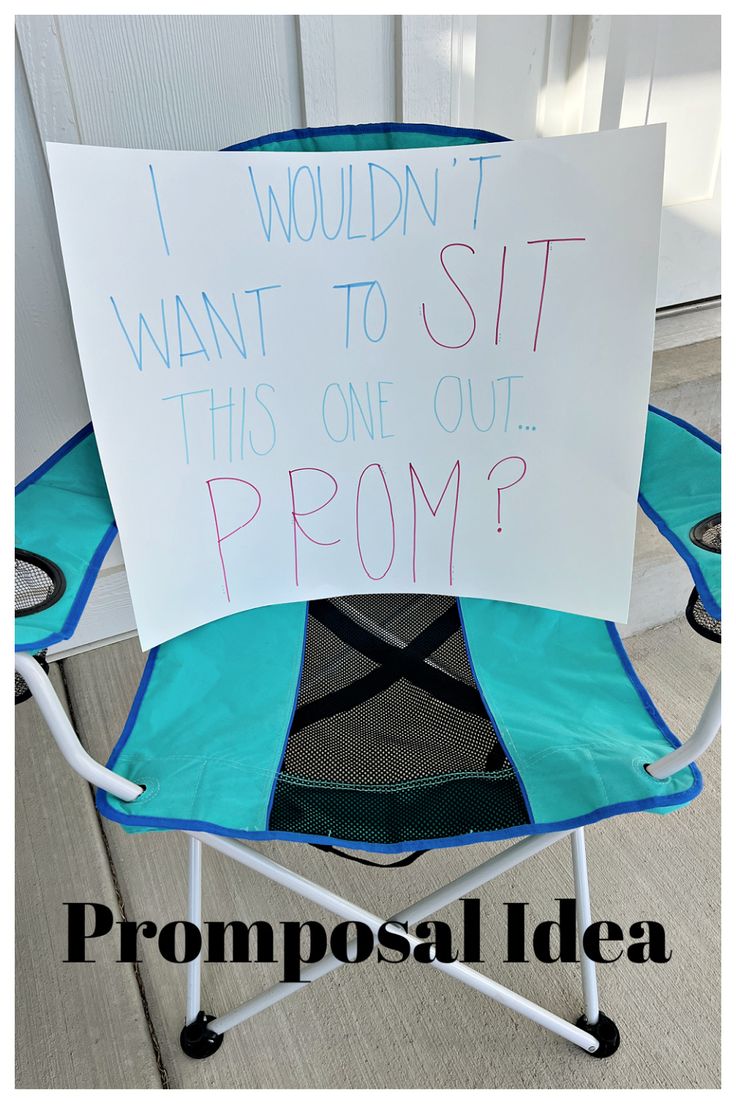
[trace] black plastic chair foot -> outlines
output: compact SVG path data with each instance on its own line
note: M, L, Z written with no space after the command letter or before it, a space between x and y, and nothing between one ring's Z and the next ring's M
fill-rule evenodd
M616 1052L620 1044L620 1036L616 1024L609 1018L600 1012L597 1024L591 1025L583 1014L577 1021L577 1026L592 1035L599 1043L598 1049L593 1052L586 1051L594 1058L607 1058Z
M183 1028L180 1037L180 1044L183 1051L188 1057L196 1059L204 1059L215 1053L221 1046L224 1036L208 1029L207 1024L216 1018L201 1010L194 1021Z

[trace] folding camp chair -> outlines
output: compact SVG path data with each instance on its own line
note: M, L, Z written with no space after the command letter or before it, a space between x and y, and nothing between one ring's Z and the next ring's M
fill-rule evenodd
M368 594L255 609L202 626L152 650L123 732L105 768L84 752L40 662L47 646L71 636L116 529L90 425L20 484L17 493L16 621L16 700L32 693L62 753L73 768L96 787L98 809L130 832L177 829L189 837L188 920L201 925L201 848L203 843L351 921L363 921L375 934L385 921L270 859L241 840L288 840L390 854L521 837L507 849L389 919L412 925L565 837L571 837L584 1012L573 1024L458 962L428 963L600 1058L612 1055L620 1044L616 1026L599 1008L594 963L583 953L582 934L591 922L583 826L631 810L668 812L695 799L703 783L694 761L712 741L720 724L720 678L693 734L680 746L638 679L612 623L527 606L450 596ZM697 429L661 410L649 409L639 502L642 508L688 565L695 585L686 615L694 630L720 642L720 446ZM486 132L431 126L385 124L286 132L231 147L240 150L383 149L503 140ZM200 957L189 964L182 1049L195 1058L215 1053L226 1031L342 964L333 954L305 968L300 982L283 983L215 1018L200 1007Z

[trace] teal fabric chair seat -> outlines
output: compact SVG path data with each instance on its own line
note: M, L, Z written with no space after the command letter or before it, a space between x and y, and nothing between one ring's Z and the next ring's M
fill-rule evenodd
M660 783L643 768L678 745L633 671L613 625L592 619L493 601L400 595L355 597L252 610L197 629L152 650L129 721L107 766L147 788L132 805L100 793L99 810L129 830L187 828L240 837L305 840L387 852L444 846L556 830L639 809L666 810L689 801L701 790L700 774L693 766ZM416 633L419 624L442 641L425 659L427 630Z

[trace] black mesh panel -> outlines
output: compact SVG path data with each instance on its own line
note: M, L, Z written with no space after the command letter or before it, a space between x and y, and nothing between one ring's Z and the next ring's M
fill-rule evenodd
M395 843L501 829L529 823L521 789L477 690L467 654L455 599L424 595L361 595L318 601L310 604L304 667L296 711L274 795L269 827L274 830L332 837L356 842Z
M721 643L721 621L708 613L696 588L692 592L686 608L686 617L690 625L701 635L717 643ZM721 514L717 513L703 520L691 530L690 536L693 543L706 550L720 555L722 546L722 525Z

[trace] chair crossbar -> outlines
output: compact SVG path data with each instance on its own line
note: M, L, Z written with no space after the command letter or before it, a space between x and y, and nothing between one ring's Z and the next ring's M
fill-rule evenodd
M411 924L431 915L438 909L495 878L566 836L583 832L565 831L529 836L393 916L387 921L285 867L245 844L229 839L202 833L190 833L190 871L198 880L201 869L200 845L204 844L326 908L345 919L365 923L376 935L382 924L394 921ZM599 1043L591 1034L460 962L442 962L434 960L428 964L591 1053L598 1051ZM330 955L304 969L301 982L278 983L268 990L209 1022L208 1030L220 1035L346 963ZM579 917L589 923L589 900L584 872L585 854L579 849L573 852L576 885L585 880L586 892L579 907ZM199 1010L199 972L188 972L187 1023L192 1023ZM587 1022L594 1024L597 1018L594 965L587 961L593 973L584 984ZM190 919L201 915L199 895L189 882ZM402 931L412 948L427 942ZM197 985L194 993L189 983Z

